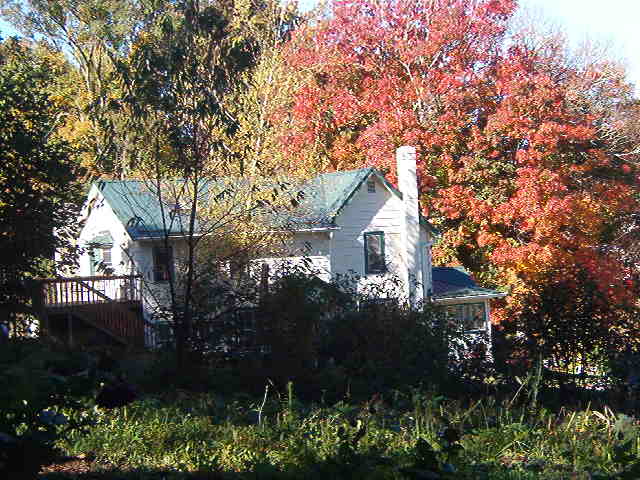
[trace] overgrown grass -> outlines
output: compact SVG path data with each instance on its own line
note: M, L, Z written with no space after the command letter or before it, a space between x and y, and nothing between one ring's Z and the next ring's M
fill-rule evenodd
M359 404L348 403L303 405L290 390L284 393L270 392L263 398L234 397L230 400L210 394L174 394L169 398L147 398L115 411L103 413L95 411L96 424L89 435L72 437L65 447L71 455L93 455L100 464L121 471L217 472L220 478L393 479L466 478L470 479L585 478L640 478L640 424L633 418L607 409L551 412L544 409L498 402L490 398L466 403L418 391L403 392L395 391Z

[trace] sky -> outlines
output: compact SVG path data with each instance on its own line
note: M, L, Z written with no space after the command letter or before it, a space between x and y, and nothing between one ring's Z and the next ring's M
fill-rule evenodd
M640 96L640 0L520 0L520 5L539 11L563 28L571 42L579 43L587 36L593 39L611 43L612 49L616 56L626 64L628 77L636 86L636 96Z
M594 39L612 43L614 52L627 66L629 80L636 84L636 95L640 96L640 0L520 0L521 6L531 8L538 11L565 30L571 42L580 43L587 35ZM15 34L9 25L0 20L0 36L5 37ZM299 0L299 4L304 8L314 5L317 0Z

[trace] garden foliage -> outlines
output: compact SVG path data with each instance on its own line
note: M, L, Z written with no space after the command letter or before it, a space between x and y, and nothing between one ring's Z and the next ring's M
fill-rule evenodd
M497 403L489 397L476 401L456 401L419 390L392 390L364 401L308 404L297 400L293 386L288 391L271 389L265 398L222 397L214 394L195 395L169 394L140 401L122 411L97 417L97 425L88 436L74 436L65 444L71 453L78 454L91 452L106 470L105 475L123 475L127 472L151 477L187 478L207 475L239 480L253 478L294 479L501 479L553 479L570 478L633 479L640 469L639 430L635 419L606 408L553 412L517 402Z
M43 466L53 462L60 453L57 442L73 432L85 431L92 421L86 414L91 404L89 400L96 385L95 360L91 356L78 352L72 353L35 340L14 340L3 344L0 350L0 474L5 478L33 478Z

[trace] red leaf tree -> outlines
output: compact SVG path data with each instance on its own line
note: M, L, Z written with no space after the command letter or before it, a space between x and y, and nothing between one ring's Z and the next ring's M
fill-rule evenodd
M314 158L316 169L329 170L374 166L394 177L393 150L404 143L418 147L422 205L433 220L445 232L435 255L441 263L461 262L486 283L508 287L511 296L496 310L495 321L505 321L543 305L554 282L567 288L588 281L594 288L576 288L608 307L598 309L602 324L615 321L620 311L634 306L637 298L634 267L618 241L632 230L638 206L637 170L627 142L621 141L625 116L632 99L623 72L605 58L576 63L561 41L532 42L529 36L506 33L517 6L515 0L441 0L419 1L383 0L334 0L331 13L297 32L283 54L292 71L305 73L307 80L294 93L290 109L279 113L291 127L281 139L293 158Z

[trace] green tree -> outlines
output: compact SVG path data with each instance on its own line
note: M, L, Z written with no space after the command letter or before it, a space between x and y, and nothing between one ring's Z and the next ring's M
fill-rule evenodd
M168 299L169 311L159 311L159 315L171 323L175 333L178 358L182 359L202 320L219 310L214 303L227 295L228 289L213 299L199 299L205 277L216 271L215 264L245 259L270 236L260 220L278 199L279 183L272 177L265 181L265 170L262 166L270 145L266 140L271 127L266 121L249 133L248 118L265 118L266 112L251 96L256 86L252 73L264 55L282 40L296 23L296 10L284 9L275 1L200 2L184 1L167 8L133 45L128 60L119 65L120 90L124 94L116 101L135 153L135 172L161 207L163 230L158 241L164 243L165 250L179 254L176 275L168 278L168 290L151 292ZM181 231L180 239L175 239L175 228ZM210 298L214 289L204 289ZM238 297L238 288L231 295Z
M238 76L250 73L263 52L274 53L276 45L288 34L299 18L295 8L283 8L277 1L243 0L226 1L208 0L200 2L156 0L92 0L80 2L65 0L0 0L0 16L27 38L42 38L58 50L67 52L77 69L72 99L75 109L65 130L69 138L87 151L84 162L92 176L104 175L120 177L134 176L139 147L127 123L131 105L153 104L162 109L171 101L171 86L167 83L175 80L174 72L197 73L200 80L213 82L215 96L201 99L213 106L222 100L239 83L249 83L249 78L238 83ZM198 6L197 33L200 43L200 52L206 56L201 63L216 66L210 71L193 72L193 45L186 41L184 26L193 19L184 17L194 5ZM241 113L236 109L229 108L224 115L228 133L238 131ZM130 75L133 69L140 74L139 65L131 64L142 57L150 62L144 77ZM241 151L233 154L242 155L246 153Z
M131 165L131 150L130 139L122 123L115 99L121 95L117 88L118 82L117 65L127 58L132 45L154 19L170 2L155 0L136 2L129 0L93 0L78 2L74 0L28 0L24 1L0 0L0 16L11 24L24 37L33 40L38 39L46 41L58 51L68 54L77 69L73 97L75 125L66 128L72 139L87 151L84 161L92 177L104 175L123 176L128 175Z
M51 274L55 256L63 264L73 263L73 249L69 247L78 227L76 221L82 194L81 186L76 183L77 168L69 145L55 134L61 111L52 100L47 90L52 85L55 70L47 59L37 55L27 47L13 39L0 44L0 250L2 254L0 261L0 303L2 307L2 320L16 321L16 314L29 312L27 294L23 286L23 279L30 277Z

